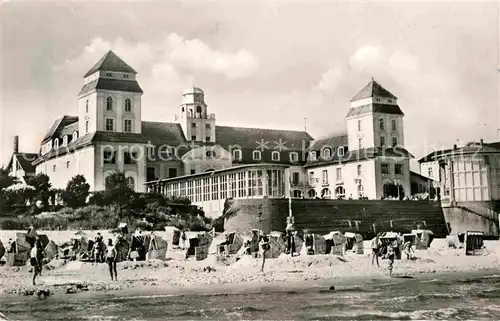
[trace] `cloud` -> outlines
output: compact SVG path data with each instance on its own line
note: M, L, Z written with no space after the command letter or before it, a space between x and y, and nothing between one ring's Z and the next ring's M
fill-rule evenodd
M374 46L367 45L360 48L356 51L350 59L350 66L355 69L363 69L371 67L384 57L381 48Z
M318 83L314 88L314 89L326 91L331 91L335 89L342 82L344 77L345 77L345 74L341 67L333 67L328 70L324 73L322 75Z

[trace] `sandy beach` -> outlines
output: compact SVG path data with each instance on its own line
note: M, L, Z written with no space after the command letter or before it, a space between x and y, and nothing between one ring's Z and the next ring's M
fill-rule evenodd
M357 255L349 252L343 257L332 255L296 256L292 257L283 254L275 259L267 259L264 273L259 272L262 260L246 256L235 263L228 265L211 256L202 261L196 261L192 258L185 260L183 251L169 249L166 261L122 262L118 264L118 281L111 281L107 265L72 261L54 260L44 266L43 275L37 279L38 286L31 286L30 266L16 267L4 266L0 267L0 287L4 295L29 295L41 289L48 290L52 293L68 293L114 291L130 289L155 290L174 288L213 286L225 284L255 284L259 285L297 282L313 280L328 280L352 277L365 277L382 278L387 277L387 260L380 260L380 268L372 267L369 249L369 241L365 241L365 255ZM436 273L471 272L491 272L500 271L500 241L486 241L483 254L475 256L465 256L464 249L450 249L444 239L435 239L428 250L419 250L415 252L416 260L396 260L393 274L400 277Z

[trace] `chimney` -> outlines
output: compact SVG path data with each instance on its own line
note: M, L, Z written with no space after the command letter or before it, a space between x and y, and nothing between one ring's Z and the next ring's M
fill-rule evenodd
M453 150L456 150L457 149L457 145L455 143L453 146Z
M480 145L483 145L484 143L484 141L481 137L480 141Z
M19 153L19 136L15 135L17 136L14 136L14 141L13 152L15 153Z

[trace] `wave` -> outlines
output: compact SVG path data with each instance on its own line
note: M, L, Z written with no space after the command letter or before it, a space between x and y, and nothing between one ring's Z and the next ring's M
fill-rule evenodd
M334 314L326 315L318 317L314 317L314 320L354 320L352 319L361 320L419 320L440 319L444 320L453 319L460 319L469 318L470 314L465 309L449 308L443 308L435 310L418 310L410 312L389 312L377 310L361 310L342 313L341 311L337 312Z
M266 312L266 309L257 308L250 306L239 306L241 307L227 308L220 308L202 309L190 310L176 315L176 317L208 317L216 315L222 315L233 314L237 313L240 314L247 313L251 314L255 313Z

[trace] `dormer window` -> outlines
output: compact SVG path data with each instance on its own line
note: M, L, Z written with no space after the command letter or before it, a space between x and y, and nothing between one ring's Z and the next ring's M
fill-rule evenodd
M316 153L317 152L314 151L310 152L309 156L309 160L312 161L316 161Z
M253 160L261 160L261 152L256 150L257 151L253 151L252 156L253 156Z
M63 141L62 146L66 146L68 143L68 136L66 135L63 137Z
M54 138L54 149L60 148L59 147L59 141L57 137L55 140Z
M339 146L341 147L338 147L337 152L338 156L344 156L345 152L345 150L343 146Z
M327 148L323 150L323 159L325 160L329 160L331 157L331 150L328 148Z
M232 153L233 155L233 159L236 160L241 160L242 156L241 154L241 150L237 149L235 151L234 149Z
M123 77L124 78L129 78L129 75L128 74L124 74Z
M126 98L125 101L125 112L131 112L131 100L128 98Z
M107 97L106 100L106 110L111 111L113 110L113 101L112 97Z
M74 133L73 131L72 137L72 141L75 141L78 137L78 133L76 130Z
M289 156L290 157L290 161L293 162L297 162L298 160L298 153L296 152L291 152Z
M277 151L273 151L272 154L272 160L275 161L279 161L280 159L280 153Z
M112 73L109 73L109 72L105 74L107 78L108 77L112 77Z

